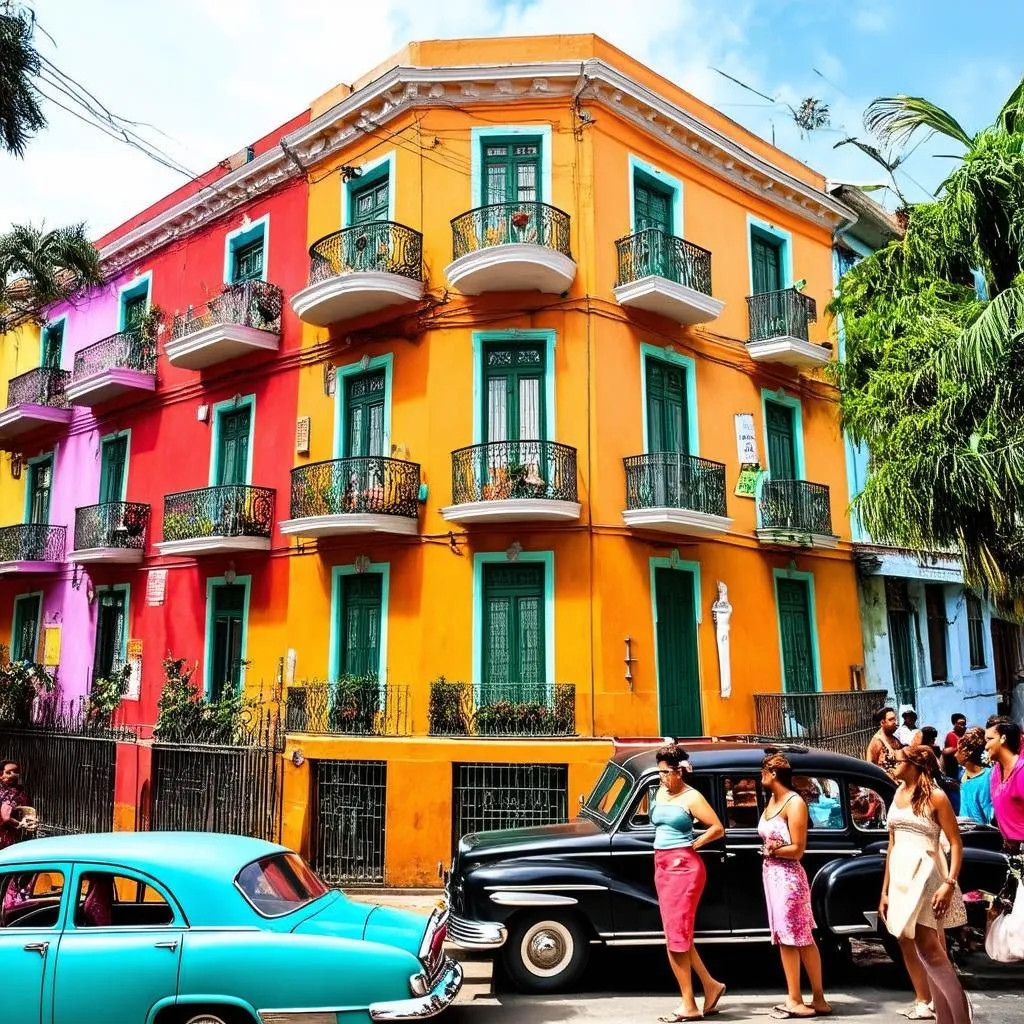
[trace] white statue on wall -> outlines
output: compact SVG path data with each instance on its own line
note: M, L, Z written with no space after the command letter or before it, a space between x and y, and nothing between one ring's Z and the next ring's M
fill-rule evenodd
M712 606L712 615L715 626L719 660L720 694L722 698L729 698L731 694L731 670L729 640L730 622L732 607L728 599L727 586L723 581L717 581L718 597Z

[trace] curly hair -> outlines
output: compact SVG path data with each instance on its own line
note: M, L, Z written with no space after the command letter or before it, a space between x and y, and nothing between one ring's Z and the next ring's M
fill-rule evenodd
M656 754L656 762L665 763L676 769L682 769L685 774L692 771L687 751L679 743L672 743L659 749Z
M903 752L905 757L918 771L918 777L914 784L911 795L911 805L916 815L925 815L930 813L930 802L932 794L938 788L938 782L941 772L938 760L932 748L924 745L906 747Z
M792 789L792 766L786 757L780 751L768 748L762 761L762 770L774 773L779 782L787 788Z
M983 728L977 726L968 730L958 741L957 750L973 765L980 766L982 762L982 756L985 746L985 734Z

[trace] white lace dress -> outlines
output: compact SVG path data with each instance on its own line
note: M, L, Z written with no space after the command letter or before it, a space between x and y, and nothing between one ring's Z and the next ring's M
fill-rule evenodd
M911 805L901 809L894 801L889 810L888 823L893 842L889 855L889 905L886 923L888 930L895 936L913 937L917 925L937 929L957 928L966 924L966 911L959 886L955 885L949 906L940 921L936 919L932 906L933 896L948 874L947 858L940 848L941 827L933 817L916 814Z

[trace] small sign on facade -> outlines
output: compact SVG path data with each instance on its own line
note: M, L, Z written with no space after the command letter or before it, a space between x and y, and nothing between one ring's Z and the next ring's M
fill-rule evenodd
M753 414L747 413L735 414L735 424L738 460L741 466L758 465L759 459Z
M42 665L47 668L56 668L60 662L61 638L61 625L52 625L43 627L43 650Z
M755 499L758 482L764 471L756 464L741 465L740 472L735 491L736 496Z
M161 606L165 603L166 593L167 569L154 569L149 571L146 592L146 606Z
M295 447L297 455L309 455L310 451L310 443L311 421L309 416L305 416L297 419L296 426L296 436Z
M143 642L139 639L128 639L127 644L127 651L126 658L130 671L127 689L125 696L129 699L138 700L141 692L141 679Z

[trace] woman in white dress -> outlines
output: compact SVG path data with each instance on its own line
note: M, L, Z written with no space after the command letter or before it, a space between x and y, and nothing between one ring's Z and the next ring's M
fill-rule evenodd
M946 953L943 930L966 924L966 913L957 881L962 861L962 843L952 805L935 780L940 770L932 749L918 745L895 752L895 776L900 784L888 815L889 845L879 912L892 936L912 939L928 979L928 984L938 1024L969 1024L972 1018L968 1000ZM943 834L948 841L950 856L948 863L939 843Z

